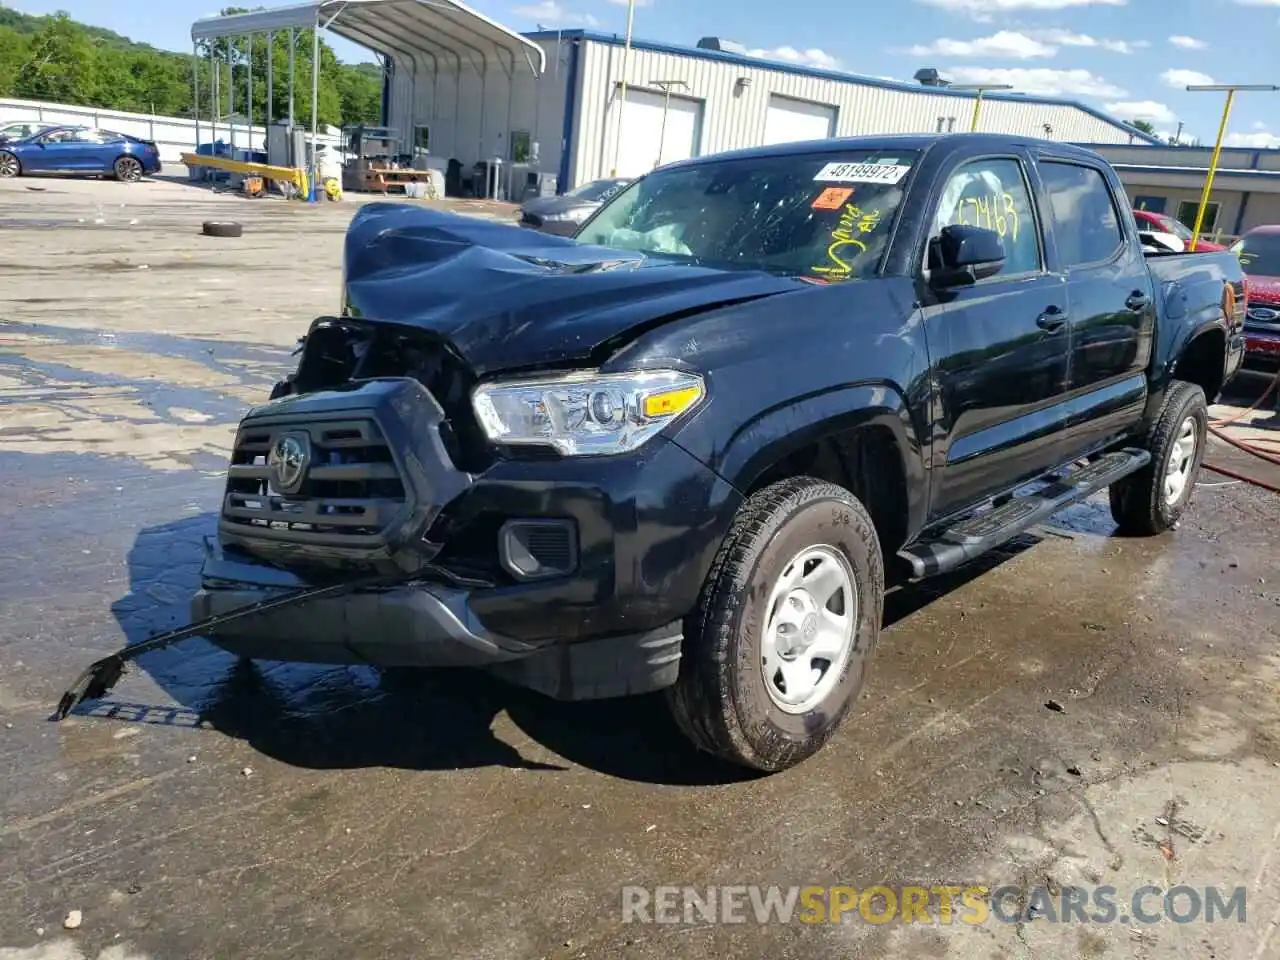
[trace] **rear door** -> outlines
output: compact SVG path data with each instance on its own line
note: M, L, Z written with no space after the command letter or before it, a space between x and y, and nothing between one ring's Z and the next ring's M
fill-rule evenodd
M941 174L932 203L931 240L948 224L961 223L994 229L1002 237L1007 257L1001 273L967 286L935 293L924 280L923 321L933 368L936 405L931 519L954 513L1048 470L1061 460L1060 430L1066 414L1064 405L1070 350L1066 287L1063 278L1049 269L1025 154L1008 154L964 160Z
M1063 440L1066 457L1089 452L1122 435L1145 403L1148 365L1155 325L1155 293L1152 280L1124 199L1101 162L1040 155L1037 167L1052 226L1057 265L1066 277L1072 347L1067 396L1068 418Z

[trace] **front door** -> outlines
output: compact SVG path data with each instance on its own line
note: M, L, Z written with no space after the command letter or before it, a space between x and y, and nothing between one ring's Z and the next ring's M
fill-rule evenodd
M1089 452L1122 435L1146 402L1147 370L1155 325L1155 301L1151 275L1139 246L1125 235L1121 207L1100 168L1089 164L1040 157L1037 166L1052 218L1057 264L1067 277L1072 349L1068 393L1069 421L1063 439L1065 455Z
M76 169L76 159L83 151L83 145L75 141L76 130L64 128L52 131L39 139L36 148L26 152L23 157L24 168L30 172L52 173L72 171Z
M1003 156L964 161L946 179L936 203L931 239L949 224L967 224L993 229L1001 235L1006 253L1005 265L998 274L965 287L928 294L924 307L925 334L931 358L936 401L932 459L931 519L937 519L970 506L1054 467L1061 457L1059 432L1066 414L1064 406L1070 351L1066 282L1061 275L1047 271L1041 233L1033 207L1024 158Z

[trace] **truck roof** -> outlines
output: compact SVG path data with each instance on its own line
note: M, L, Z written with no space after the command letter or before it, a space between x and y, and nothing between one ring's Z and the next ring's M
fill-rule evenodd
M671 167L693 165L727 159L745 159L872 149L877 150L895 149L925 151L943 144L950 149L964 149L976 152L997 151L1015 146L1047 148L1059 156L1096 160L1101 156L1095 152L1073 144L1033 137L988 133L942 133L938 134L872 135L790 142L781 144L752 147L684 160L667 165Z

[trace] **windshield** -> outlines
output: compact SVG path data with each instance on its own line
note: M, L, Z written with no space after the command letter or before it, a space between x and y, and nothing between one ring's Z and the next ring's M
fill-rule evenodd
M1185 242L1189 242L1192 238L1192 234L1190 229L1180 222L1166 215L1155 217L1156 221L1164 231L1173 234Z
M565 196L586 201L603 201L609 199L631 181L615 179L607 179L592 182L568 191Z
M1236 253L1245 273L1251 275L1273 277L1280 277L1280 233L1267 233L1247 234L1230 247L1231 252Z
M758 270L822 281L867 278L875 273L902 198L905 177L916 157L916 151L872 152L864 151L733 159L659 170L632 184L605 206L576 236L580 242L656 254L706 266Z

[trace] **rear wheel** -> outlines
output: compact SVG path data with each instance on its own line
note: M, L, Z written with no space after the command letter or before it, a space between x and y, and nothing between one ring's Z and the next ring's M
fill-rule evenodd
M140 181L143 176L143 169L141 164L136 158L129 156L122 156L115 161L114 172L116 179L122 182L131 183Z
M0 178L10 178L19 176L21 172L21 166L17 157L12 153L5 151L0 151Z
M697 746L731 762L768 772L789 768L817 752L834 732L862 686L868 657L878 635L883 609L884 574L879 544L869 513L849 491L827 482L805 477L780 481L756 493L744 504L710 571L697 607L687 620L679 679L666 695L676 722Z
M1109 492L1111 513L1121 533L1129 535L1155 535L1172 528L1188 506L1198 478L1207 442L1208 418L1206 399L1202 387L1182 381L1174 381L1170 386L1160 413L1152 427L1146 444L1152 459L1142 470L1112 485Z

